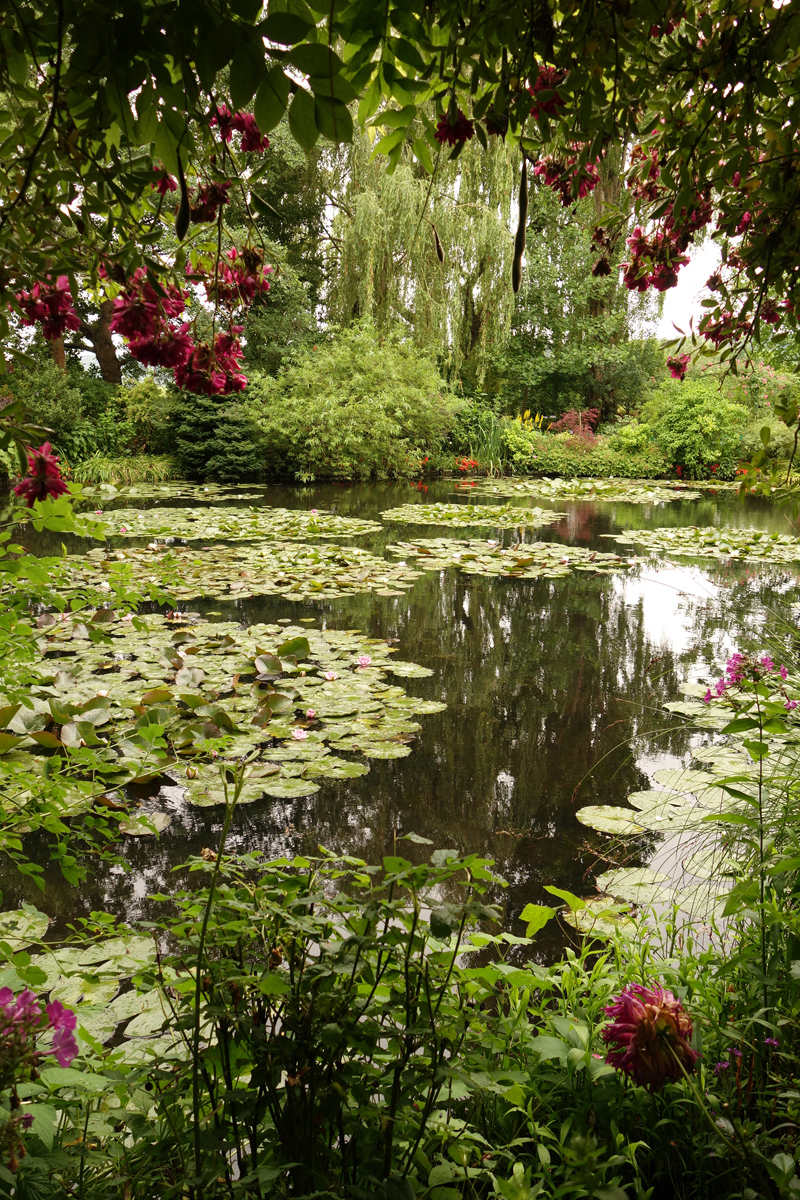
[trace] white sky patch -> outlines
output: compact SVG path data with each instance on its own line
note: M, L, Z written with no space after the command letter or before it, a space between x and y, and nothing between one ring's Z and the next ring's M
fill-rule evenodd
M703 312L700 301L711 294L705 290L705 282L721 262L718 244L709 239L699 247L690 249L690 262L679 271L677 286L664 293L664 307L656 329L656 337L666 339L678 337L673 323L688 334L690 318L694 318L695 330Z

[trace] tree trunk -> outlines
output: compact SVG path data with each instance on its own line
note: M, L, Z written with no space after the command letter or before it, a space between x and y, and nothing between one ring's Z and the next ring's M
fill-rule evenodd
M93 344L102 379L106 382L117 385L122 383L121 366L117 358L116 352L109 326L113 312L113 302L105 299L100 306L98 319L92 327L89 336Z
M66 371L66 362L64 341L61 336L51 340L52 354L56 366L62 371Z

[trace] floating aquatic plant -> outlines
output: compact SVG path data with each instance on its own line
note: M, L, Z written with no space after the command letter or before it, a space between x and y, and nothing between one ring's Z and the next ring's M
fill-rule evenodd
M691 500L699 498L700 493L682 485L678 488L668 488L658 485L645 485L640 481L620 479L541 479L512 477L480 481L472 491L473 495L500 496L539 496L555 500L623 501L634 504L664 504L679 500Z
M190 540L199 539L233 541L247 540L351 537L379 531L382 527L376 522L310 510L291 510L264 506L259 508L241 507L115 509L104 515L108 523L106 530L107 536L140 537L169 537Z
M625 543L634 543L656 552L679 557L700 557L720 559L735 559L767 563L782 563L800 561L800 538L791 535L750 528L688 527L663 527L652 529L628 530L618 533L601 535Z
M463 528L473 527L512 528L523 526L542 526L563 518L567 514L535 507L529 508L509 503L502 505L485 505L433 503L429 504L408 504L380 513L384 522L435 525Z
M439 538L393 543L386 548L390 554L412 560L415 566L427 570L438 570L450 567L456 567L469 574L530 579L564 577L576 570L596 574L608 574L627 570L644 560L632 556L591 550L578 546L544 542L524 543L507 548L498 545L495 541L465 540Z

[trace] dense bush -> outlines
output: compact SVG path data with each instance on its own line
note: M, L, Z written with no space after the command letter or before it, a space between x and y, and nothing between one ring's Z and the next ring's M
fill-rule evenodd
M71 365L65 373L49 360L43 360L35 365L15 373L10 377L9 386L14 397L21 400L28 420L52 431L50 439L57 451L70 465L84 460L96 453L117 457L127 449L133 429L126 418L123 390L105 383L95 375Z
M243 405L226 400L181 393L176 399L177 444L176 454L181 474L188 478L201 481L211 480L226 483L235 483L258 480L263 470L263 434Z
M572 433L542 433L518 421L508 423L506 431L506 443L513 471L521 474L554 475L570 477L612 476L631 478L657 478L665 475L669 464L657 448L652 446L630 452L610 445L611 439L599 438L595 447L591 447Z
M128 421L132 429L132 447L136 453L159 456L173 454L176 449L176 415L178 407L176 396L166 388L159 385L152 376L146 376L125 390L124 396Z
M730 399L720 391L716 381L689 378L682 382L665 382L657 394L643 407L642 416L652 427L657 444L668 462L681 467L687 476L707 477L712 473L723 479L732 479L743 453L743 435L749 416L745 406Z
M339 332L330 341L298 356L277 378L266 376L252 378L246 394L246 409L263 431L266 470L272 475L290 475L303 481L322 478L360 479L402 477L418 473L422 463L440 450L460 405L441 378L435 364L395 334L382 338L366 323Z

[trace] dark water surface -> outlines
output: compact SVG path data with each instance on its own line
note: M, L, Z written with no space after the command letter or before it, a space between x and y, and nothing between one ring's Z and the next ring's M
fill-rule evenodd
M681 561L657 566L654 561L618 575L573 574L563 579L530 581L469 576L453 570L423 575L402 597L364 596L302 603L275 596L230 602L195 602L179 606L249 623L313 617L318 627L358 628L397 647L399 657L433 669L432 678L399 680L412 694L447 702L446 712L419 718L421 726L409 758L370 762L369 774L356 780L322 783L316 795L292 800L266 799L238 810L229 846L267 854L314 853L319 844L376 862L392 851L395 834L414 832L441 846L492 857L510 886L497 899L506 909L506 927L520 933L518 914L527 903L548 901L543 885L551 883L586 895L594 873L608 868L596 853L603 841L576 821L575 810L585 804L623 804L629 792L646 788L655 770L685 762L692 736L660 705L680 697L683 680L711 675L711 666L740 642L756 639L767 609L791 615L798 577L794 569ZM222 812L186 805L176 787L163 792L158 806L172 813L172 824L160 838L127 838L122 846L130 871L101 865L80 889L70 888L50 867L44 897L12 873L1 879L4 909L28 898L63 923L101 908L131 919L155 915L151 892L171 891L186 880L170 871L188 856L218 843ZM549 540L606 550L619 548L602 534L656 525L746 525L789 532L785 517L767 504L723 493L661 506L562 501L556 506L568 515L551 526L524 532L524 540ZM458 499L450 480L423 487L391 484L262 488L265 504L324 510L370 518L402 502ZM379 554L389 541L446 535L519 541L518 530L444 530L436 527L387 525L384 533L345 541ZM421 858L427 848L405 843L407 857ZM57 549L60 537L38 543L43 553ZM657 846L654 834L642 859Z

